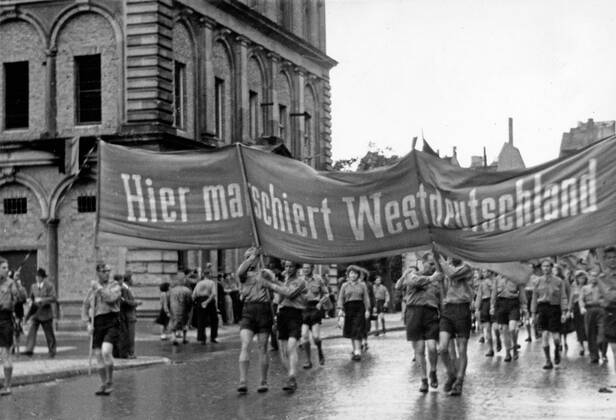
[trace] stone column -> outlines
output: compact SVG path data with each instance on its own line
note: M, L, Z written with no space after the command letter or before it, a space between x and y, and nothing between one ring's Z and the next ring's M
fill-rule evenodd
M243 143L249 139L249 133L250 129L249 124L249 101L248 78L248 52L249 40L241 35L235 38L237 42L236 55L235 82L236 102L236 117L235 126L233 132L233 141L240 141Z
M292 153L295 158L301 160L303 156L303 150L305 127L304 91L305 83L305 69L294 67L293 82L294 86L293 90L294 96L292 99L292 110L290 116L291 117L292 133L291 139L292 145Z
M202 82L200 87L201 91L200 96L202 98L201 119L202 120L201 133L202 140L210 141L215 138L216 134L215 109L215 82L213 58L214 36L214 31L216 23L212 20L204 17L201 21L203 25L203 35L202 39L203 45L203 51L202 55L203 65L201 69L201 78Z
M279 116L278 102L275 85L276 78L279 70L279 63L280 57L276 54L271 52L267 54L268 62L266 89L267 96L265 101L267 105L263 111L268 113L266 118L267 124L263 133L267 136L278 136L279 134L278 130Z
M47 229L47 248L48 270L49 279L56 289L57 296L60 294L58 278L58 227L59 219L48 219L44 221Z
M56 137L57 126L56 87L56 62L57 48L52 48L47 50L46 51L46 96L45 108L46 122L46 132L49 137Z

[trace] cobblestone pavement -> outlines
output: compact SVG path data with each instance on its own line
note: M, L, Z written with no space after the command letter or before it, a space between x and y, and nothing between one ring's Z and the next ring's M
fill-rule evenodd
M577 346L570 337L570 347L560 368L553 371L542 371L542 352L539 342L523 343L519 360L505 364L502 353L490 360L484 356L485 350L475 336L471 337L468 374L463 395L459 397L446 396L441 388L424 395L419 393L418 369L412 358L410 344L405 341L403 331L371 338L369 351L361 362L352 362L349 357L350 343L344 339L331 339L324 342L327 360L325 366L301 372L298 377L299 389L294 395L287 395L280 388L286 376L277 354L271 353L270 391L264 395L256 393L256 353L250 371L248 396L238 396L235 391L237 376L237 348L233 347L200 354L192 358L171 357L171 364L117 372L113 396L103 398L92 395L98 384L96 376L75 378L49 383L16 388L12 396L0 399L0 418L14 419L21 418L198 419L484 419L616 419L616 374L611 353L607 365L589 365L587 357L579 357ZM598 393L599 387L607 387L615 393ZM444 373L439 368L439 379L443 379Z

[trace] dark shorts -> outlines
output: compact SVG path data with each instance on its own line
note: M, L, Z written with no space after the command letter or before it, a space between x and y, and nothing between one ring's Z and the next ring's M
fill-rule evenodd
M92 349L98 349L102 347L102 343L105 342L116 345L118 341L120 332L120 322L119 313L115 312L99 315L94 318L94 327L92 345Z
M247 329L252 331L256 334L263 333L270 333L273 325L273 318L271 306L269 303L256 303L251 302L243 304L242 315L240 321L240 329Z
M537 324L539 328L543 331L548 331L552 333L560 333L561 329L561 310L560 305L551 305L545 302L542 302L537 305Z
M438 310L435 308L427 306L419 306L411 305L406 307L405 314L406 337L408 341L431 340L438 340L439 336L439 317Z
M286 307L279 308L277 327L278 325L278 340L287 340L290 338L295 338L299 340L301 336L302 314L302 310L296 308Z
M14 325L12 315L9 311L0 311L0 348L9 348L13 346L14 332Z
M616 305L611 305L606 308L605 307L604 330L605 340L609 343L616 343Z
M501 325L505 325L509 323L509 321L520 321L520 305L519 298L497 298L495 305L495 312L494 317L497 323Z
M309 302L307 308L302 311L302 324L307 325L311 327L316 324L320 324L323 318L323 314L322 310L317 309L315 305L319 302Z
M465 338L469 339L472 326L470 303L446 303L442 312L439 323L439 331L450 333L452 337Z
M386 300L382 300L378 299L377 301L376 299L376 312L377 314L384 313L386 312L385 301Z
M480 322L483 323L491 323L493 322L493 318L490 314L490 298L486 298L481 300L480 307Z

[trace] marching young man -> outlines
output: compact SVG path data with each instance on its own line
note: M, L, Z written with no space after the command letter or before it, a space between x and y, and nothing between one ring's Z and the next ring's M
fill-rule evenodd
M548 370L559 365L561 360L560 353L560 337L561 322L566 316L568 301L564 280L559 277L552 274L553 262L547 258L542 260L541 267L543 275L539 277L533 291L531 307L532 317L538 319L536 323L542 332L542 341L546 362L542 369ZM552 363L550 356L550 349L549 338L551 334L554 343L554 366Z
M15 304L20 301L23 302L26 300L26 290L8 276L9 269L7 260L0 256L0 361L4 366L4 386L0 391L0 396L11 395L12 374L13 370L12 357L12 353L14 333L14 320L13 315Z
M451 260L452 266L440 256L440 266L444 275L443 286L443 308L439 323L439 347L442 361L447 370L448 377L443 390L453 396L459 396L462 392L467 364L467 346L472 324L470 307L473 296L472 280L473 273L471 268L460 260L455 258ZM457 359L453 359L450 354L450 341L454 337L458 355Z
M395 288L403 293L406 304L405 315L406 337L412 343L416 359L419 363L422 374L420 392L427 393L429 389L428 384L427 366L425 354L427 349L428 354L430 387L438 389L438 383L436 371L437 367L437 341L439 337L439 311L442 291L441 280L442 275L435 271L433 264L426 262L421 273L418 273L414 267L407 269L396 283Z
M382 279L380 276L376 276L373 287L376 305L376 313L377 319L375 320L376 326L376 331L375 335L379 336L379 327L381 327L383 335L385 335L386 331L384 314L387 310L389 303L390 299L390 295L388 289L382 283Z
M97 263L96 268L97 279L92 282L82 306L82 318L87 324L87 331L93 335L92 346L99 365L99 373L102 384L99 390L94 393L98 395L108 395L112 392L113 362L113 346L117 344L119 336L121 286L116 280L110 280L110 267L103 263Z
M518 333L518 324L521 318L521 311L526 314L526 296L523 285L518 285L508 278L500 274L495 276L492 289L490 303L490 314L494 316L497 324L505 343L505 348L506 354L503 362L511 362L513 353L513 359L517 360L519 356L517 343Z
M597 277L598 285L604 299L605 310L604 327L605 340L611 347L614 358L616 359L616 246L610 246L604 250L604 272ZM614 366L616 371L616 362Z
M319 364L323 365L325 361L320 335L320 328L323 315L323 310L324 306L329 300L329 291L323 279L317 274L313 274L313 265L305 263L302 267L302 270L307 289L306 298L306 308L302 314L302 324L301 328L302 338L302 347L306 355L306 363L302 368L307 369L312 368L310 338L311 334L318 353Z
M492 291L494 284L494 280L492 277L492 273L488 270L482 270L481 277L477 291L475 303L476 320L479 320L483 335L483 339L488 345L488 352L484 355L487 357L493 357L494 355L493 324L494 318L490 311Z

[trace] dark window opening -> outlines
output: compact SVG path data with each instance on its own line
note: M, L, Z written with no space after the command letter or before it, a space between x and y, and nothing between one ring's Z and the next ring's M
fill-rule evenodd
M8 63L4 63L5 83L5 129L27 128L29 124L29 65L27 61L22 62Z
M186 105L187 101L186 88L186 64L176 61L175 60L174 69L174 121L176 128L185 129L186 125Z
M258 93L251 90L249 93L249 133L251 138L255 139L258 134L258 115L259 111L258 100Z
M279 105L279 137L284 140L288 147L288 127L289 123L288 122L288 116L289 118L287 107L284 105Z
M96 212L96 196L92 195L86 196L79 196L77 199L78 208L78 212L81 213Z
M4 214L27 214L27 197L17 197L15 198L6 198L3 200Z
M101 98L101 67L100 54L95 55L79 56L75 57L76 111L76 122L79 124L85 124L100 123L102 119Z

